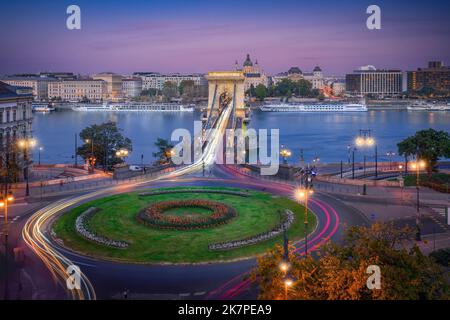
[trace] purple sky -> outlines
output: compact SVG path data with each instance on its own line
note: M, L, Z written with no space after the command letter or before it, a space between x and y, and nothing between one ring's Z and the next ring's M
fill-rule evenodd
M339 1L325 0L313 2L281 0L276 2L270 1L181 1L174 0L160 1L80 1L74 2L41 0L2 5L0 36L2 47L0 51L0 73L8 73L50 71L72 71L78 73L91 73L105 71L124 73L140 71L179 72L184 73L231 69L236 59L242 64L246 53L257 59L262 67L270 74L286 71L290 66L298 66L303 70L310 70L319 64L327 75L342 75L362 65L372 64L380 68L398 68L407 70L426 65L428 60L441 60L450 65L450 5L448 1L380 1L376 2L343 0ZM82 30L69 31L65 28L66 8L70 4L78 4L82 11ZM366 7L371 4L378 4L382 10L382 30L372 32L366 28Z

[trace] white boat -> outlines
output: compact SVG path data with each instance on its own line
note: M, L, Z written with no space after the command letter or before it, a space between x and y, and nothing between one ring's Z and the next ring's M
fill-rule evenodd
M55 108L51 106L47 103L32 102L32 111L35 112L41 112L46 113L51 112L56 110Z
M347 104L285 104L273 104L260 106L260 110L266 112L364 112L368 110L366 105L364 104L351 103Z
M450 103L425 102L421 101L410 106L407 106L407 110L410 111L450 111Z
M169 103L119 103L109 102L111 103L95 104L78 104L74 105L71 109L77 111L83 111L87 112L91 111L102 112L194 112L194 105L185 105Z

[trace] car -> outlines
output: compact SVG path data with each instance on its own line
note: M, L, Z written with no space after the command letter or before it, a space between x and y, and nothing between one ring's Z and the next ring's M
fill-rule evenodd
M142 167L134 165L131 165L129 168L130 171L142 171L143 169Z

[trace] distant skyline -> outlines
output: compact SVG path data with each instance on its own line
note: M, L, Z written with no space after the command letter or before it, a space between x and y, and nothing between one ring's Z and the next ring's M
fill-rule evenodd
M3 3L0 15L0 62L0 74L52 71L65 71L86 74L109 71L125 74L140 71L152 71L164 73L202 73L210 71L232 69L236 60L241 64L248 52L269 75L286 71L294 65L305 71L310 71L318 64L326 75L343 75L363 65L373 64L378 68L398 68L404 70L414 70L418 67L425 67L430 60L440 60L450 65L450 2L442 0L410 1L320 0L316 1L282 0L276 2L267 0L251 1L229 0L225 2L205 0L189 1L176 0L154 1L145 0L75 1L24 1ZM66 30L66 9L71 3L81 6L82 30ZM368 30L366 26L366 8L372 4L380 5L382 12L382 30Z

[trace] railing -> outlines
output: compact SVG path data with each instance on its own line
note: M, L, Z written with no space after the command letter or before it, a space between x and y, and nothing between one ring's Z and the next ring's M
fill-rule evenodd
M53 195L70 191L77 191L86 190L109 187L134 183L143 182L147 180L154 179L176 170L180 168L180 166L176 167L170 167L157 172L152 172L129 178L123 179L114 179L110 178L104 179L98 179L94 181L88 180L84 182L80 181L69 181L71 180L58 179L59 183L55 184L50 185L45 182L33 186L30 191L32 197L41 197L49 195ZM63 180L63 184L59 182ZM86 177L93 177L91 175Z

